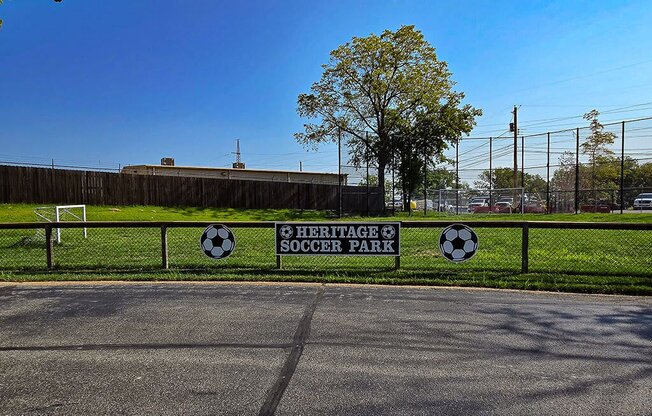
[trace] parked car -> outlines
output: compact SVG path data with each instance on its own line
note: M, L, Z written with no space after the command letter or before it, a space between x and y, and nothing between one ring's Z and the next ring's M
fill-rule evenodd
M432 201L432 209L441 212L451 212L453 211L453 207L449 201L444 199L440 202L437 198ZM430 203L429 201L428 208L429 210L430 208Z
M386 209L392 210L399 211L403 209L403 202L401 197L395 197L393 200L387 201L386 205Z
M454 214L461 214L468 213L468 207L463 205L457 206L452 204L448 204L446 208L446 212Z
M580 205L580 212L601 213L610 213L612 209L612 204L608 201L589 201L589 203Z
M433 211L436 209L436 205L437 205L435 201L428 199L426 200L426 205L427 211ZM417 208L415 209L423 211L422 210L424 209L424 200L416 200Z
M652 209L652 193L640 193L635 199L633 204L633 208L636 209Z
M531 199L528 201L524 202L522 212L527 213L544 214L546 211L545 204L541 201L535 199ZM520 205L515 208L516 213L521 211Z
M500 197L498 201L495 203L493 211L499 213L511 213L513 209L514 198L512 197Z
M468 206L468 212L471 213L475 212L476 209L480 207L488 207L489 205L490 197L488 196L480 196L478 197L474 197L469 201Z

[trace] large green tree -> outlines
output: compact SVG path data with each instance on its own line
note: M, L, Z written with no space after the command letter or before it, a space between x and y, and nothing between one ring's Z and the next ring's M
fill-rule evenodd
M639 166L631 172L632 176L628 182L628 178L627 173L625 176L626 186L632 187L645 188L652 188L652 163L646 163Z
M616 137L614 133L604 131L604 126L599 122L598 117L600 113L594 109L587 113L582 117L586 120L591 122L589 127L591 134L587 136L581 144L580 149L582 153L586 154L589 158L591 176L590 189L597 189L601 184L598 177L597 166L606 167L612 164L610 162L613 158L614 152L608 146L613 144Z
M479 175L478 180L473 183L478 188L483 189L487 189L491 186L492 189L505 189L513 187L513 168L495 168L491 173L491 179L489 170L485 170ZM531 193L543 194L546 190L546 180L538 174L531 174L526 172L524 175L524 183L526 192Z
M329 62L323 66L321 79L311 85L310 92L298 95L298 112L300 116L311 119L295 137L302 144L315 147L322 143L337 141L340 135L345 136L352 163L358 165L368 159L378 168L380 185L384 184L385 169L395 161L406 160L396 155L401 150L405 151L410 136L410 146L419 146L420 152L430 159L440 158L443 149L473 128L477 116L482 112L468 104L461 104L465 94L453 90L454 84L446 62L438 60L435 50L413 26L403 26L395 31L385 30L382 34L353 39L331 52Z
M551 188L560 191L570 191L574 189L575 177L575 157L572 151L566 151L559 157L558 168L553 172L553 176L551 180Z
M429 191L437 191L437 190L454 188L456 183L455 171L446 167L432 167L427 169L427 178L426 183L422 182L419 184L420 188L415 192L419 193L423 193L423 185L427 184Z

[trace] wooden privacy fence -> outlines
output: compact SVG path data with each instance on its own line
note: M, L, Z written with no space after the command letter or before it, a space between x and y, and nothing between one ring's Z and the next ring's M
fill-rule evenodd
M0 166L0 203L9 203L120 205L142 205L261 209L289 209L338 210L340 194L338 185L217 179L175 176L156 176L94 171L69 170L13 166ZM384 199L378 187L342 186L342 210L350 212L381 212L384 208Z

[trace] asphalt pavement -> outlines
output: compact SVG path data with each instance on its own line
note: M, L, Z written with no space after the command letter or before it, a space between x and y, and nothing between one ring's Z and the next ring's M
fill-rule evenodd
M650 415L652 407L652 298L538 293L513 291L300 284L168 283L103 283L13 284L0 284L0 415L47 414L77 415L106 414L315 415L329 414L358 415L507 414Z

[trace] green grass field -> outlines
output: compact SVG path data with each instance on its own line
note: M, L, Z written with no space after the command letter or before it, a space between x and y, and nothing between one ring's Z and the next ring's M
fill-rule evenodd
M402 230L401 270L393 271L393 257L284 257L282 270L275 269L273 230L233 227L237 240L237 249L229 259L217 261L206 258L198 248L202 228L169 228L168 233L170 271L160 270L160 229L90 229L88 239L82 238L81 230L63 229L63 242L54 246L55 271L45 271L45 252L42 242L34 238L34 230L0 230L0 280L12 281L77 279L176 280L192 279L249 280L277 280L401 284L426 284L608 293L652 294L652 232L636 231L530 229L530 273L521 275L521 230L475 227L480 239L480 248L474 259L462 264L451 264L440 256L437 243L440 228L407 228ZM88 220L188 221L313 220L331 219L329 213L285 210L233 210L145 207L96 207L88 206ZM492 220L504 219L652 222L650 214L586 214L582 215L473 215L457 216L431 215L429 219ZM0 222L34 221L33 205L0 205ZM395 217L373 218L378 219L410 220L405 214ZM415 213L411 219L422 220L424 215Z
M337 220L333 213L323 211L279 210L248 210L213 208L178 208L147 206L122 206L118 207L102 206L87 206L88 221L242 221L296 221ZM522 214L474 214L456 215L444 213L430 212L425 217L422 211L415 211L410 215L404 212L397 213L393 216L381 217L374 217L374 220L400 220L405 221L414 220L433 219L492 220L562 221L621 222L652 222L652 214L629 212L623 215L611 214ZM13 222L28 222L37 220L33 211L37 205L25 204L0 204L0 223ZM361 220L361 216L347 216L343 220Z

